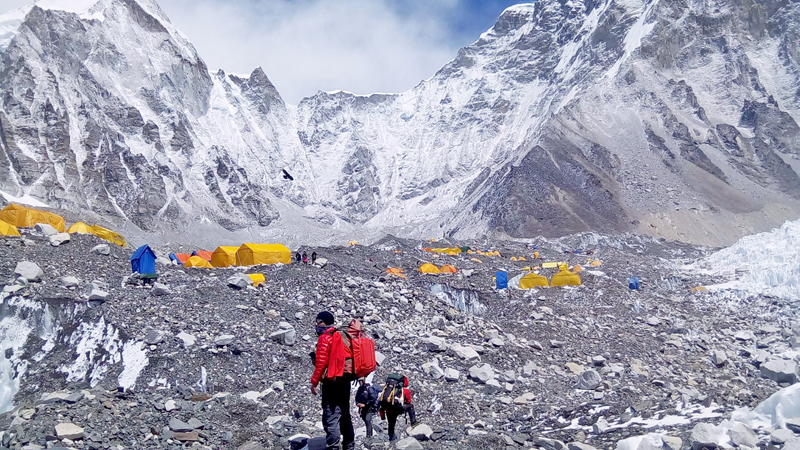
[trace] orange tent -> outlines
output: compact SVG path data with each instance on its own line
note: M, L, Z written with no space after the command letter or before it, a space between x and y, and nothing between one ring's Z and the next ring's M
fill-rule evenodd
M210 262L213 254L213 252L209 251L201 251L197 250L199 251L195 251L191 254L194 256L198 256L204 259L205 260Z
M454 266L450 265L445 265L441 267L440 268L440 272L443 273L457 273L458 271Z
M402 269L394 267L389 267L384 273L391 275L397 276L403 278L408 278L403 273Z
M188 254L184 254L176 253L175 256L180 264L185 264L187 261L192 255Z

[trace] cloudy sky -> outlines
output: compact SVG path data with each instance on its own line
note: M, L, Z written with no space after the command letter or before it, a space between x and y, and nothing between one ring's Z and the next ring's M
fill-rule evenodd
M212 71L221 68L230 73L249 74L256 66L261 66L286 100L294 104L320 90L346 90L360 93L405 91L433 74L456 54L458 48L476 40L482 32L491 27L499 14L508 6L525 1L499 0L160 0L159 4L177 27L189 38ZM0 13L31 3L31 0L1 0Z

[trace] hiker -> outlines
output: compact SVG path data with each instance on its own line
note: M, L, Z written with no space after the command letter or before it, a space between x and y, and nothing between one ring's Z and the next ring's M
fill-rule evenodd
M414 407L412 403L412 395L408 388L409 382L407 377L392 372L388 377L379 397L379 412L382 420L388 420L388 429L390 441L396 441L398 437L395 432L396 423L399 416L408 413L408 418L412 426L416 424L416 416Z
M312 264L315 264L317 257L317 255L315 251L313 252L312 253L311 258Z
M341 335L335 330L333 314L327 311L321 311L316 318L316 332L319 337L317 342L315 354L315 368L311 378L311 393L317 396L317 386L321 384L322 421L326 436L326 449L331 450L336 449L355 450L354 431L350 411L350 383L354 378L351 367L350 373L345 372L346 351Z
M298 263L302 262L301 261L301 255L299 251L298 251L295 256L297 264Z
M372 384L366 382L364 378L360 378L359 381L359 387L355 395L355 399L356 403L359 408L359 413L366 426L366 434L367 440L371 438L373 434L372 420L375 413L378 409L378 403L380 391Z
M307 252L306 254L305 250L302 254L302 262L305 264L309 263L308 262Z

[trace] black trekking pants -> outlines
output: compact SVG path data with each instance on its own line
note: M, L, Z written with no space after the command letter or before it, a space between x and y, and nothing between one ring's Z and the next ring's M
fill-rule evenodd
M394 411L386 411L386 415L388 423L388 430L390 441L394 441L398 439L395 433L395 429L397 420L399 416L403 414L408 413L408 417L410 424L416 423L415 410L413 404L406 404L402 406L402 410Z
M365 424L366 428L366 435L368 438L373 436L373 427L372 423L374 415L374 411L370 408L365 407L360 409L360 415Z
M326 380L321 383L322 419L323 426L326 433L326 443L327 449L339 449L338 443L341 437L341 449L346 450L355 450L354 431L350 410L350 380L342 378L338 378L334 380Z

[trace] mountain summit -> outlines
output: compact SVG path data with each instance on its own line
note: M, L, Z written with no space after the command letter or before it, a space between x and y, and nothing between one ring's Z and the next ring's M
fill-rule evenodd
M361 96L343 92L320 92L295 106L286 104L260 67L247 78L221 72L211 74L188 40L179 33L155 3L148 0L101 0L92 4L54 10L42 2L0 18L0 190L16 195L30 194L54 206L129 221L144 230L174 229L208 220L231 230L293 230L305 223L326 230L376 230L411 236L553 236L588 230L608 232L636 231L667 238L716 245L800 216L800 3L783 1L585 0L545 0L504 10L494 26L429 79L404 93Z

